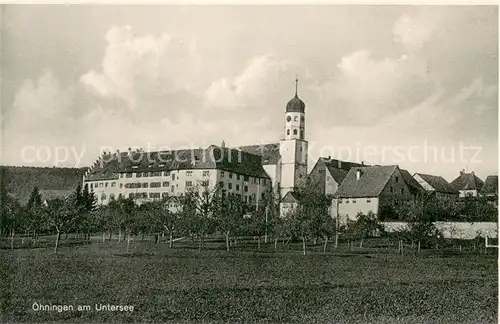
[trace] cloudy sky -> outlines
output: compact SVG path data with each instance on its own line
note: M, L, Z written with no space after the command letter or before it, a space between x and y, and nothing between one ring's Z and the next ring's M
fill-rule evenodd
M49 165L84 166L93 162L103 147L125 150L129 147L158 148L203 147L224 141L230 146L276 142L283 137L284 108L294 94L295 76L299 78L299 95L306 103L306 135L310 143L310 159L312 163L321 155L368 163L397 164L411 172L438 174L451 181L462 169L473 170L484 179L488 174L498 174L498 12L496 7L482 6L455 7L379 6L28 6L3 7L3 33L2 160L6 165Z

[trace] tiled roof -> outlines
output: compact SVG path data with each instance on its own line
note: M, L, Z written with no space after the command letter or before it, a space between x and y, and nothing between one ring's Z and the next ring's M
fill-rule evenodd
M409 189L411 194L416 195L420 193L424 193L425 189L414 179L408 171L404 169L400 169L400 172Z
M96 164L92 167L87 176L87 180L102 180L117 179L120 173L143 172L156 172L189 169L218 169L249 176L269 179L269 178L262 166L262 157L258 155L252 154L234 149L224 148L212 145L206 149L188 149L169 151L143 152L126 152L113 154L103 155Z
M460 176L454 180L449 184L456 190L480 190L484 184L482 180L477 177L474 173L474 172L469 173L461 172Z
M340 169L329 166L327 166L327 168L331 175L339 185L344 179L348 173L348 171L343 169Z
M339 187L334 196L343 198L346 197L378 197L397 168L396 164L391 166L382 166L360 167L355 167L351 168L344 180ZM356 173L359 169L361 173L360 179L356 179Z
M430 185L430 186L434 188L436 192L455 194L458 194L457 190L454 189L445 179L440 176L429 175L427 174L416 173L416 175L418 175Z
M319 161L323 162L333 178L334 178L336 182L340 184L344 179L348 173L349 170L354 167L359 167L363 166L362 164L351 162L338 160L329 158L321 157Z
M297 193L293 192L294 191L290 191L282 198L281 203L297 203L300 201Z
M489 175L491 176L487 176L487 177L482 188L481 189L480 193L485 195L490 194L498 194L498 176L496 175Z
M321 157L320 160L322 160L327 166L345 170L348 171L353 167L360 167L367 166L365 167L371 166L358 163L347 161L340 160L336 159L333 159L329 157Z
M245 152L261 156L262 158L262 165L277 164L280 158L280 153L279 151L280 147L280 143L268 143L270 144L250 145L243 146L237 147Z

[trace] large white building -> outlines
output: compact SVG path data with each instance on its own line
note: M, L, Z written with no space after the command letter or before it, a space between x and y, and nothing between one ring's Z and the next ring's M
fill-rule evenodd
M212 145L205 149L188 149L168 151L147 152L129 149L127 152L103 153L84 176L84 184L94 191L100 205L106 205L110 201L120 197L133 199L139 204L146 201L157 200L168 197L180 197L193 188L206 188L211 191L218 183L225 193L239 197L248 204L257 206L266 193L271 190L283 198L289 192L306 182L307 174L307 159L308 143L305 139L305 103L298 97L296 83L295 96L287 103L283 121L284 125L283 137L279 142L265 145L253 145L234 148Z

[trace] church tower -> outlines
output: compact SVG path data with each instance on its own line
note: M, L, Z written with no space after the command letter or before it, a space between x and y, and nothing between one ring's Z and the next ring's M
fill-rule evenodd
M298 96L298 79L296 79L295 96L287 103L284 118L284 138L280 142L281 167L280 186L281 197L285 196L287 192L291 191L305 183L307 175L307 161L308 143L305 139L305 104Z

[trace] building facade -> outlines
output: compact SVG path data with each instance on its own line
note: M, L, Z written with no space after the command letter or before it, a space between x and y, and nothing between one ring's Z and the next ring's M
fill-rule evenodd
M112 200L120 198L132 198L138 205L147 201L161 200L171 197L181 197L190 190L207 190L211 191L217 188L225 194L237 196L250 205L257 206L262 198L272 187L271 181L260 163L260 157L240 151L214 146L205 149L183 150L164 152L129 152L125 154L118 152L112 155L104 155L85 176L84 181L95 193L100 205L106 205Z
M481 189L484 183L481 179L477 177L473 171L469 173L465 172L465 170L462 170L457 178L453 180L450 184L452 188L459 192L459 198L476 197Z
M279 197L283 197L305 183L307 178L307 161L308 143L305 138L305 104L297 95L297 79L296 81L295 96L287 103L284 116L284 137L277 143L226 148L224 144L220 146L212 145L205 149L191 149L149 152L128 149L129 152L103 153L84 176L83 182L96 194L99 205L107 205L110 201L120 198L131 198L138 204L156 200L167 200L172 197L181 197L191 190L210 190L220 189L223 193L239 197L248 204L258 207L259 203L267 192L273 192Z
M358 213L368 214L370 212L380 216L382 206L385 204L395 204L413 198L412 189L405 180L398 166L387 166L353 167L346 176L332 199L331 213L332 217L338 217L340 222L344 222L348 220L356 221Z
M308 177L309 182L319 194L329 196L335 194L339 186L346 176L349 170L353 167L361 167L363 164L333 159L330 157L320 157L312 169Z
M439 176L429 175L427 174L415 173L413 177L426 191L429 195L433 195L438 200L456 201L459 195L458 191L453 188L445 179Z

